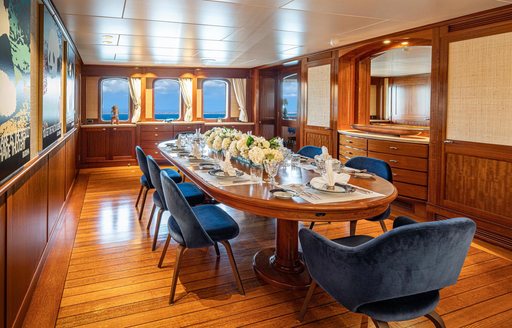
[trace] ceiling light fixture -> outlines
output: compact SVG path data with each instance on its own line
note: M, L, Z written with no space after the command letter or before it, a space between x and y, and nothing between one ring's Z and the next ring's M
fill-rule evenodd
M391 43L391 40L385 40L384 39L383 44L387 44L386 45Z
M406 46L410 43L407 41L403 41L405 42L401 42L402 47L403 46Z
M102 38L102 43L108 45L113 44L113 36L111 35L103 35Z
M216 62L216 59L214 58L201 58L201 62L204 64L206 64Z

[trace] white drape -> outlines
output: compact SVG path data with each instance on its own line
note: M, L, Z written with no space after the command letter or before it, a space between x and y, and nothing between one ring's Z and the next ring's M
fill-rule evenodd
M132 119L131 121L132 123L136 123L140 120L141 112L141 79L139 78L129 78L129 89L131 98L134 108L132 115Z
M246 107L246 89L247 81L246 79L238 78L233 78L231 80L236 99L239 107L240 112L239 115L239 120L242 122L246 122L248 121L248 117Z
M179 78L178 81L180 86L182 98L185 104L186 109L184 117L184 121L185 121L189 122L193 120L192 107L192 99L193 89L192 91L193 84L193 80L190 78Z

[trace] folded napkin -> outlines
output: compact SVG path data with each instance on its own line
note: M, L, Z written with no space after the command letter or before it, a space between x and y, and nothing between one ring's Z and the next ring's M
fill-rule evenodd
M333 170L332 159L327 159L325 162L325 173L324 178L326 181L327 185L332 187L335 183L334 178L334 174Z
M230 176L236 176L236 171L233 167L231 161L231 155L229 151L226 151L225 153L225 157L224 161L219 163L220 166L223 171L226 174Z
M201 159L202 157L201 150L200 152L199 146L198 144L194 142L192 145L192 148L191 155L197 159Z
M327 147L323 146L321 147L322 151L321 158L324 160L332 159L332 158L329 154Z
M347 184L350 179L350 175L345 173L338 173L340 174L333 173L333 185L336 183L343 184ZM310 182L311 185L316 188L321 189L324 185L329 183L325 177L314 177ZM332 171L332 167L331 165L331 169Z

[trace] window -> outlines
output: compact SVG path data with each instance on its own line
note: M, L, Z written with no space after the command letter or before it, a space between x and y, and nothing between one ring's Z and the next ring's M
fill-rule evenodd
M229 86L226 80L211 80L207 79L209 80L204 80L202 87L203 87L203 117L206 119L218 119L227 118L228 114L229 94Z
M119 121L128 121L130 117L130 99L128 82L128 78L107 78L101 80L100 87L101 111L101 121L111 121L111 111L113 106L117 105L119 112Z
M299 87L298 78L298 74L295 73L284 77L282 80L282 109L281 114L283 119L293 120L297 118L298 106L298 97Z
M153 84L154 100L154 118L157 120L175 120L180 117L181 107L181 98L180 87L178 81L174 79L156 79Z

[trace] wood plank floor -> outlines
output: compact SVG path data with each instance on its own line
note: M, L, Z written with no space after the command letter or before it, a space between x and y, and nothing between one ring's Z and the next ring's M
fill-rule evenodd
M171 242L163 269L156 267L167 232L166 225L162 224L157 251L151 252L152 232L145 231L152 204L149 196L143 220L139 223L134 207L139 187L140 171L136 168L111 168L84 170L81 174L90 175L58 315L57 327L214 327L292 327L296 326L317 327L357 327L362 316L347 311L318 287L314 296L304 322L300 323L296 318L306 291L290 291L278 289L259 281L252 270L252 256L260 248L273 245L275 221L246 214L226 207L240 225L241 233L232 243L235 256L246 291L246 296L239 295L229 265L225 250L221 248L221 259L217 260L213 249L186 252L180 276L175 305L169 306L168 301L176 244ZM457 285L444 289L441 293L442 299L437 309L449 327L509 327L512 319L512 262L476 248L472 247ZM317 224L315 230L330 237L348 235L348 224L344 223ZM376 235L381 233L379 224L364 221L359 223L357 233ZM391 327L431 327L429 322L422 318L412 321L393 323Z

